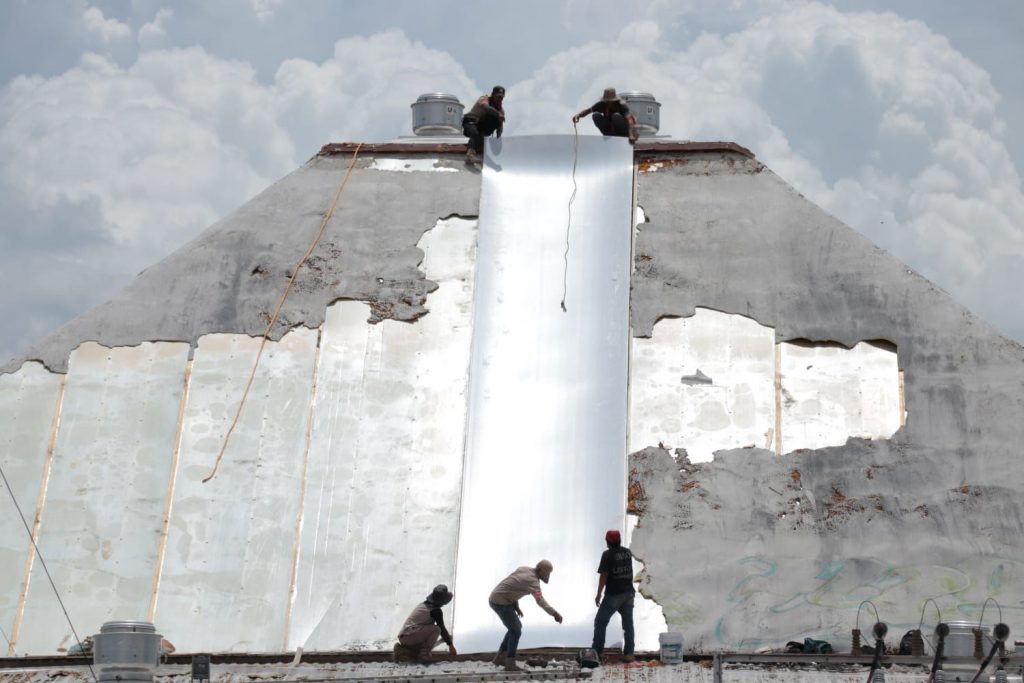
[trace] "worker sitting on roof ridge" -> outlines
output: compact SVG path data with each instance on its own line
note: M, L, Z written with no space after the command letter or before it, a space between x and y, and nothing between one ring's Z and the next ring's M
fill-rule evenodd
M600 660L605 644L606 629L612 615L617 611L621 619L624 637L621 661L627 663L635 660L634 652L635 646L633 616L634 598L632 556L630 549L621 546L621 537L618 530L609 530L605 537L607 548L602 555L598 566L599 582L595 599L598 610L594 623L594 634L592 646Z
M413 661L426 664L432 661L431 653L440 636L448 646L450 655L455 656L457 652L452 637L446 629L441 608L452 600L453 595L445 584L438 584L426 599L415 607L406 620L398 636L398 642L394 646L394 662Z
M484 138L494 132L498 139L502 135L505 116L503 108L503 99L505 95L505 88L497 84L492 90L490 95L484 95L480 97L469 112L464 115L462 122L464 134L468 137L466 159L466 163L476 163L483 156L484 148Z
M615 88L606 88L601 99L592 106L582 110L572 117L573 122L577 124L582 117L592 114L592 121L604 136L611 136L628 137L631 144L635 142L637 138L635 117L630 111L625 101L618 97Z
M555 619L558 624L562 623L563 618L544 598L541 591L540 582L548 583L553 567L549 560L541 560L533 567L523 566L518 568L495 587L489 597L489 605L497 614L507 629L506 633L493 660L493 664L504 665L505 671L522 671L516 664L516 654L522 630L520 618L524 615L518 604L518 599L528 594L532 595L539 606Z

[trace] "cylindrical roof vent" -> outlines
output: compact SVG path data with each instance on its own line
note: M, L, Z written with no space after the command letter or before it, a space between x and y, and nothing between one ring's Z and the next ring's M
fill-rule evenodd
M443 93L427 93L419 96L416 102L411 105L412 111L412 125L414 134L420 136L437 136L458 135L462 133L462 120L464 108L456 96Z
M117 681L127 683L152 683L153 673L159 663L162 636L156 633L153 623L138 621L111 621L102 625L100 633L93 636L93 652L94 664L100 669L99 682Z
M660 128L660 110L661 104L657 102L652 94L638 91L628 91L619 93L620 98L627 102L631 113L635 116L637 135L642 136L654 136Z

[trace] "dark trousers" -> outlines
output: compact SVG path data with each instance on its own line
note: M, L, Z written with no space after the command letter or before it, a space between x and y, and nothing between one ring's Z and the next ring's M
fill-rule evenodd
M507 631L499 647L499 651L505 650L508 659L515 659L518 646L522 631L522 625L513 605L499 605L489 601L490 606L500 618Z
M605 594L599 607L594 623L594 636L592 646L599 656L603 653L607 626L612 616L616 611L620 614L624 636L623 655L630 655L634 654L635 643L633 618L634 592L613 594Z
M482 156L484 148L484 138L497 131L498 121L495 117L486 117L478 121L473 118L463 118L463 132L469 139L466 145Z
M596 126L604 136L613 136L628 137L629 133L629 126L625 117L620 113L616 112L607 117L603 114L599 112L594 112L592 118Z

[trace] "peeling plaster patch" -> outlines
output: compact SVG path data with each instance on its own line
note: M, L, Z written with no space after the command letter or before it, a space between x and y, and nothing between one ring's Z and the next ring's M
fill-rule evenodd
M631 368L631 406L630 451L661 443L669 447L684 447L692 462L709 462L716 450L763 443L765 433L774 425L774 331L742 316L725 314L699 307L693 317L662 320L656 325L651 339L634 338ZM695 375L698 368L715 379L713 384L680 382L681 377Z
M438 165L440 160L431 158L413 158L407 159L388 157L376 157L369 169L392 172L447 172L456 173L460 171L456 168Z
M891 345L863 342L848 350L840 345L797 342L774 343L774 330L748 318L697 307L694 317L663 320L656 324L651 338L634 338L631 374L631 451L655 444L685 448L692 462L709 462L716 450L755 446L770 447L781 438L782 452L842 445L849 438L889 438L900 426L900 394L896 352Z
M785 451L843 445L849 436L869 439L888 438L898 430L901 423L900 386L896 352L868 342L861 342L852 348L804 343L781 343L781 372L782 390L785 396L782 414L782 444Z

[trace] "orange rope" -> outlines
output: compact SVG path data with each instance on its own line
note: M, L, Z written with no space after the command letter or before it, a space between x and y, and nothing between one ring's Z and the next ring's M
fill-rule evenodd
M312 253L323 235L330 220L340 197L348 181L362 145L358 143L347 171L324 217L318 232L308 249L294 268L284 292L263 335L253 367L235 416L225 436L213 467L209 475L203 479L203 483L209 482L216 474L224 455L230 438L240 418L241 413L250 390L264 349L272 329L276 322L300 269Z

